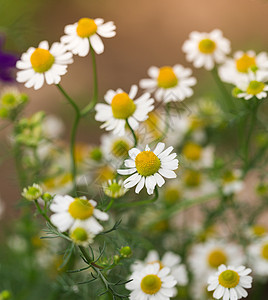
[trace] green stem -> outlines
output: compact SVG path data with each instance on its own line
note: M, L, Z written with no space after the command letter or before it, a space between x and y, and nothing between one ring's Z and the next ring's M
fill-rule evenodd
M77 130L81 115L79 108L76 104L72 99L59 84L57 86L61 92L65 97L70 104L71 104L75 111L75 119L72 128L71 133L70 148L71 168L72 179L73 185L73 190L75 194L76 192L76 183L77 169L75 157L75 145Z
M126 119L126 123L130 130L133 136L134 140L134 147L136 147L138 143L138 140L136 135L134 131L130 125L128 121L128 119Z
M93 97L91 101L81 112L81 116L83 117L87 115L95 106L97 102L98 98L98 82L97 73L96 60L95 53L92 47L90 47L91 54L92 60L93 75L94 83Z
M49 218L46 214L41 208L37 200L34 201L38 211L45 219L50 225L54 227L54 226L51 222Z
M216 66L211 70L211 72L216 83L222 94L223 100L224 98L224 102L223 104L226 110L233 111L235 110L235 108L232 96L229 93L226 88L224 84L221 80L218 74L218 70Z
M115 199L113 198L112 197L109 203L104 211L106 212L109 211L113 204Z
M145 205L155 202L158 198L159 196L158 189L156 186L154 192L155 192L155 196L152 198L140 201L127 203L119 203L114 206L120 208L123 207L133 207Z
M104 268L94 263L92 259L90 257L86 250L83 246L79 246L79 248L84 257L88 263L88 264L93 266L99 269L103 269Z

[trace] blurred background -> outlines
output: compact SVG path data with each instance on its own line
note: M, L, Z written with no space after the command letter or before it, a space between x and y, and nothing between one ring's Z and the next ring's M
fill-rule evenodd
M100 102L107 89L122 88L128 90L133 83L138 83L141 78L145 78L147 69L152 65L172 65L178 63L187 66L181 47L191 31L210 31L216 28L222 29L225 37L231 40L233 52L240 49L244 50L267 51L268 41L267 17L268 7L268 0L205 0L201 1L191 0L137 0L133 1L119 0L48 0L44 1L38 0L0 0L0 33L5 39L3 50L13 53L19 56L31 46L36 47L40 41L47 40L51 43L59 40L63 33L64 26L75 22L82 17L88 17L92 18L101 17L106 21L114 21L117 27L117 36L112 39L105 39L105 53L97 57L100 94ZM9 144L7 136L11 129L7 128L0 133L0 152L1 158L0 181L0 197L5 202L6 212L2 219L6 220L17 214L18 209L14 207L20 193L17 183L14 165L11 154L8 150ZM21 84L20 89L29 95L31 101L26 111L29 115L39 110L59 115L66 125L65 138L69 139L70 119L73 113L54 86L44 86L41 90L25 89ZM63 77L62 84L71 95L82 106L88 102L92 95L91 82L91 66L90 57L83 58L75 57L75 63L69 66L67 75ZM78 136L78 140L88 143L96 141L99 132L90 126L93 114L81 122ZM195 89L196 93L215 88L214 84L204 70L194 70L194 74L198 80L198 84Z

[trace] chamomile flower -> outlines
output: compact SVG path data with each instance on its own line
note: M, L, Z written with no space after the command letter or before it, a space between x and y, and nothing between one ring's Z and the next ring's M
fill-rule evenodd
M93 200L89 200L84 197L80 198L74 198L68 195L63 196L61 195L56 195L53 200L53 202L50 207L50 210L55 213L50 217L52 223L57 227L59 231L63 232L69 229L75 225L83 223L85 227L88 226L93 234L97 234L103 230L103 227L98 223L97 219L104 221L108 220L109 216L105 213L96 208L97 203Z
M232 265L236 267L244 263L245 259L245 256L242 251L241 247L233 243L225 243L221 241L213 240L208 240L207 242L200 244L196 244L193 248L191 253L189 257L189 263L193 272L197 278L200 276L207 276L212 274L220 265L224 264L228 265Z
M129 152L130 159L125 160L124 165L130 169L120 169L116 171L122 175L132 175L124 181L125 188L129 188L136 186L135 192L139 193L145 185L148 194L153 194L156 184L160 187L166 182L163 177L168 178L176 178L177 176L174 170L178 169L178 160L174 158L178 155L176 153L172 153L173 147L171 146L164 150L166 144L162 143L158 143L156 148L152 151L147 144L144 151L140 151L140 150L136 148L132 148Z
M235 300L248 297L248 293L245 289L252 287L252 277L248 275L251 273L251 269L247 268L243 266L236 267L221 265L215 275L209 277L208 282L208 291L214 291L213 296L216 299L231 300Z
M177 282L172 275L169 275L170 269L166 267L160 269L159 263L154 263L156 264L151 264L145 267L140 270L135 271L130 277L131 281L126 284L126 289L131 291L129 300L168 300L176 294L176 289L174 288Z
M39 185L35 183L31 186L28 186L28 188L24 188L22 194L23 197L28 200L31 201L37 200L43 194L43 190L40 185Z
M134 271L140 270L149 264L159 263L160 267L160 270L164 268L164 267L168 267L170 270L170 274L174 277L177 282L178 285L183 286L187 284L188 282L188 278L186 270L185 265L181 263L181 257L178 255L172 252L166 252L163 256L161 260L160 259L159 255L156 250L151 250L148 254L144 261L136 261L130 268Z
M128 190L125 188L122 180L117 181L116 179L112 179L114 180L109 180L103 184L103 189L105 194L110 197L113 198L118 198L124 195L125 195Z
M244 187L244 183L242 180L242 174L241 170L237 169L233 169L235 170L228 170L223 174L221 182L221 186L222 190L225 195L228 195L240 192L243 188Z
M133 142L127 135L120 137L116 136L112 134L106 134L101 136L101 148L102 152L107 160L112 160L112 162L117 161L121 164L122 157L123 158L125 158L128 154L128 152L133 144Z
M253 98L254 96L258 99L267 98L268 86L265 82L262 74L257 71L255 73L250 71L249 75L242 80L238 81L236 85L239 90L241 90L241 92L237 94L238 99L239 98L244 98L245 100L249 100Z
M262 52L257 55L254 51L251 50L246 52L240 51L235 52L232 59L227 59L223 65L219 67L219 75L222 81L233 84L237 84L235 82L247 79L249 72L258 70L258 71L263 77L267 78L268 74L268 57L266 52Z
M230 41L223 37L221 30L215 29L209 33L199 32L194 31L190 33L190 39L184 42L182 49L186 54L186 58L188 62L193 62L194 67L199 68L203 67L207 70L213 69L215 63L224 63L226 55L230 53Z
M249 246L248 250L250 262L250 264L255 274L262 277L268 277L268 234L261 239L259 239L254 242Z
M128 94L121 89L115 90L117 91L109 90L104 97L105 101L109 104L97 104L95 108L97 113L95 117L96 121L105 122L101 127L106 129L108 131L113 131L114 135L123 136L125 133L125 128L127 120L133 130L136 130L139 126L139 122L145 121L148 117L148 113L154 109L153 103L155 101L151 98L149 93L145 93L141 96L135 100L134 99L136 96L138 91L138 87L133 84Z
M22 54L21 59L17 62L16 67L22 71L17 72L17 81L21 83L25 83L25 86L28 88L34 87L35 90L40 89L43 85L45 81L50 85L59 83L62 75L66 74L67 70L67 65L73 62L72 53L67 51L65 46L60 43L53 43L50 49L47 41L42 41L37 48L31 47L28 49L26 53Z
M97 54L101 54L104 50L104 46L100 36L106 38L110 38L116 35L115 31L116 27L112 21L105 23L104 24L104 20L100 18L95 19L87 18L81 18L79 21L73 24L65 26L64 31L66 35L61 38L61 42L65 44L67 49L73 53L83 57L89 53L90 47L92 47Z
M87 247L88 245L93 243L95 235L96 234L91 231L91 228L88 223L78 221L71 227L70 232L70 237L73 241L75 243L82 246Z
M165 103L173 101L182 101L186 98L193 96L193 91L191 87L196 84L196 79L193 77L191 77L193 71L180 65L176 65L172 67L170 66L164 66L160 68L153 66L148 69L148 75L152 78L148 79L142 79L140 82L140 87L151 93L155 91L155 96L156 100L165 102Z
M212 166L214 161L214 147L210 146L204 147L194 142L188 141L190 142L185 143L185 144L182 149L182 153L187 163L190 164L194 165L196 167L201 167L208 168Z

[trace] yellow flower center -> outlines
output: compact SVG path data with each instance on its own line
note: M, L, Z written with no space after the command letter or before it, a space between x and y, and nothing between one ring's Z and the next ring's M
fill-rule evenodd
M123 93L116 94L113 98L111 104L113 115L115 118L120 119L126 119L132 115L135 111L136 110L136 106L133 101L129 96L127 93L123 92Z
M225 270L227 271L223 271L219 276L219 281L220 285L221 285L226 288L233 288L237 286L240 280L240 277L237 272L236 272L232 270Z
M159 69L159 74L157 79L158 85L159 87L167 89L176 86L178 83L178 79L174 72L172 68L168 66L166 66Z
M256 225L252 227L253 233L257 236L261 236L265 234L266 234L267 231L265 227L261 225Z
M207 259L209 266L213 268L218 268L220 265L225 264L226 264L227 261L227 257L225 253L220 249L216 249L212 251L211 251L208 256Z
M78 227L74 229L71 234L71 239L77 242L83 242L87 240L88 239L88 235L85 229L80 227Z
M171 188L171 187L166 189L164 194L164 198L167 203L172 204L176 203L180 199L182 195L181 196L181 191L177 188Z
M200 185L201 181L201 173L197 171L193 170L186 170L184 176L184 181L186 185L186 186L191 187L196 187Z
M160 290L162 283L160 279L157 275L148 275L144 277L141 282L141 288L144 293L152 295L157 293Z
M160 267L160 270L164 268L164 267L163 263L159 260L157 260L155 261L150 262L147 264L153 264L158 263Z
M223 176L223 182L225 183L229 183L235 181L237 179L235 175L232 171L226 171Z
M97 26L94 20L89 18L82 18L78 21L78 25L76 30L79 37L80 36L82 38L87 38L95 34L97 30Z
M110 179L112 180L115 176L113 169L112 170L109 166L105 165L107 166L102 167L97 170L97 176L98 176L97 180L100 182L108 181Z
M160 159L151 151L142 151L144 152L140 152L136 157L135 162L138 173L143 176L149 176L154 174L160 169L161 163Z
M80 219L82 220L87 219L93 215L94 208L90 202L86 199L75 198L75 199L70 205L68 210L71 216L75 219Z
M256 95L262 92L265 86L265 84L263 82L255 81L256 80L252 81L249 83L246 93L252 95Z
M190 142L183 147L182 152L185 157L190 160L195 161L199 160L201 156L202 152L202 147L200 145Z
M242 73L247 73L251 67L256 67L256 62L255 57L250 56L247 54L243 54L240 58L236 60L236 67L238 71Z
M266 244L262 247L262 257L267 260L268 260L268 243Z
M30 58L31 63L33 68L35 72L39 73L43 73L47 71L51 68L54 63L55 59L54 57L48 50L40 48L37 48L32 54Z
M122 157L127 156L128 152L130 148L129 144L126 141L122 140L116 140L112 146L112 152L114 156L118 157Z
M188 119L190 119L190 127L192 130L196 130L197 129L202 128L206 125L205 121L198 116L192 116Z
M204 39L200 41L198 47L200 52L201 52L205 54L209 54L213 53L216 48L216 44L213 40L209 39Z

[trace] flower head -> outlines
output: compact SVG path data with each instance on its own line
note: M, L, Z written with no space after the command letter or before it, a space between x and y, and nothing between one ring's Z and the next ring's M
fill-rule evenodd
M166 66L160 68L154 67L150 67L148 71L148 75L152 78L148 79L142 79L140 82L140 87L146 89L149 93L155 92L155 96L156 100L165 102L165 103L173 101L182 101L186 98L193 96L193 91L191 87L196 84L196 79L193 77L191 77L192 73L191 69L182 67L181 65L176 65L172 67Z
M242 174L241 170L237 169L233 170L228 170L223 174L221 184L223 192L225 195L229 195L231 194L240 192L243 189L244 185L244 184L241 177L242 177Z
M108 104L97 104L95 108L97 113L95 117L96 121L105 122L101 127L106 129L108 131L113 131L114 135L123 136L125 133L126 120L134 131L139 127L139 122L145 121L148 117L148 113L154 109L153 105L154 101L150 96L150 94L146 93L139 97L138 99L134 100L138 90L138 88L136 85L132 85L129 93L124 92L123 90L119 89L115 91L109 90L104 97Z
M156 184L160 187L166 182L163 177L168 178L176 178L177 174L173 171L178 168L178 160L174 158L178 155L174 154L176 153L170 154L174 148L171 146L164 150L166 144L162 143L158 143L156 147L153 151L147 145L144 151L140 151L140 150L136 148L132 148L129 152L130 159L125 160L125 166L130 169L119 169L118 173L122 175L132 175L125 180L124 183L125 188L130 188L136 185L135 193L139 193L145 184L148 194L153 194Z
M28 188L24 188L22 194L23 197L28 200L31 201L37 200L43 193L43 191L40 185L34 183L32 186L28 186Z
M117 198L121 197L126 194L126 192L129 190L125 188L122 180L117 181L116 179L112 179L114 180L109 180L103 184L103 189L105 194L110 197L113 198Z
M139 300L143 299L150 300L159 300L163 299L168 300L176 294L176 289L174 288L177 282L172 275L169 275L170 269L166 267L161 269L159 263L155 263L146 266L140 270L135 271L130 277L131 281L126 284L126 289L131 290L130 299L133 300Z
M97 54L101 54L104 50L104 46L102 41L99 36L106 38L110 38L116 35L115 31L116 27L113 22L104 23L104 20L100 18L95 19L85 18L81 18L79 21L71 25L67 25L64 30L65 34L61 39L61 42L65 44L68 50L70 50L73 54L77 54L80 56L86 56L89 52L91 46Z
M73 62L72 53L66 51L66 47L60 43L53 43L50 49L47 41L42 41L36 49L32 47L28 49L26 53L22 54L21 59L17 62L16 67L22 71L17 72L17 81L26 84L24 85L28 88L34 87L35 90L40 89L43 85L45 80L48 85L59 83L62 75L66 74L67 70L67 65Z
M230 43L227 39L222 36L222 31L215 29L209 33L199 32L194 31L190 35L190 39L184 42L182 49L186 53L186 57L187 61L192 62L195 67L198 68L205 67L205 69L209 70L213 69L215 63L223 63L227 54L230 53Z
M208 291L214 291L213 296L216 299L233 300L237 299L246 298L248 294L245 288L251 288L252 284L252 276L247 276L251 273L251 269L240 266L236 268L230 266L226 267L225 265L221 265L215 275L209 277L208 282Z
M78 221L71 227L70 232L70 237L73 241L75 243L78 245L84 246L85 247L92 243L93 243L95 235L96 234L91 231L91 228L88 223Z
M250 264L253 270L253 271L257 276L268 277L268 235L266 234L260 239L256 240L250 245L248 249L250 261Z
M73 226L79 225L83 224L86 228L90 228L90 233L97 234L103 230L103 227L98 223L96 219L104 221L108 220L108 214L105 213L96 208L97 203L93 200L89 200L83 197L81 198L74 198L70 196L66 195L67 196L56 195L53 200L53 202L50 207L50 210L55 213L51 217L51 221L59 230L59 231L63 232L69 229Z

